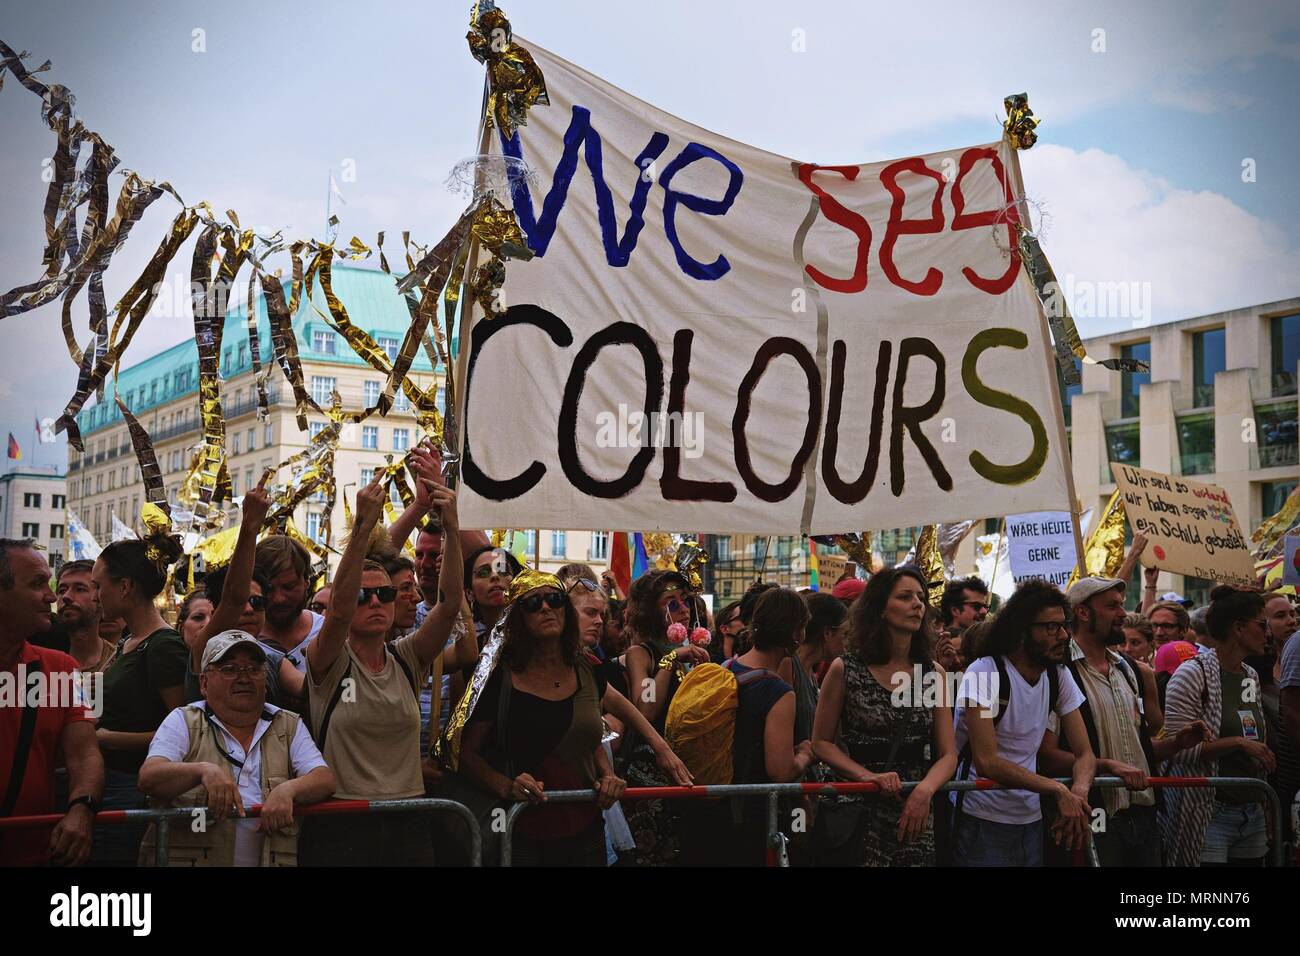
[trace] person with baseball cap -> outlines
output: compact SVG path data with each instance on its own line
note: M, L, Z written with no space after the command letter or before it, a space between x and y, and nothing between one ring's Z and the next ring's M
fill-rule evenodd
M199 676L203 700L173 710L163 721L153 739L139 777L139 789L150 797L151 806L206 808L202 826L173 826L170 831L169 866L294 866L297 861L298 826L294 813L295 804L312 804L329 798L338 783L298 715L266 703L266 652L255 636L241 630L227 630L211 638L203 649ZM154 829L152 825L139 854L142 866L154 860ZM260 820L246 816L249 807L262 805Z

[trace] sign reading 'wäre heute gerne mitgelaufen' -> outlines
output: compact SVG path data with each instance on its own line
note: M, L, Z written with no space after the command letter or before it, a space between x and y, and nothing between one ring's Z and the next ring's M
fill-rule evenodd
M1112 470L1123 499L1125 511L1133 531L1147 536L1149 542L1141 562L1146 566L1224 583L1249 586L1257 583L1253 559L1226 492L1221 487L1144 469L1112 463Z

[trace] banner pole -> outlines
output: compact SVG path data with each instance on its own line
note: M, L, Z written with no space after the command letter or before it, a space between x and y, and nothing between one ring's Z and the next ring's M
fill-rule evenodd
M1086 576L1084 549L1080 518L1080 504L1074 482L1072 456L1065 428L1062 404L1058 382L1059 374L1044 305L1035 288L1021 256L1020 281L1028 285L1030 294L1039 317L1044 359L1049 372L1051 402L1054 413L1058 443L1065 465L1065 476L1067 487L1068 505L1076 548L1076 561L1079 577ZM1023 199L1025 192L1018 159L1018 152L1012 147L1011 152L1012 161L1008 165L1014 195ZM1019 227L1018 221L1012 227Z

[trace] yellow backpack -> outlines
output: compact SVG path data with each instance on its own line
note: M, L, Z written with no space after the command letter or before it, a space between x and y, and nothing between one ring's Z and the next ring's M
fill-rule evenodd
M671 748L690 770L697 785L714 785L748 782L735 779L734 749L739 687L766 679L775 679L777 675L765 669L751 669L737 676L728 665L734 663L734 658L723 665L708 663L697 665L687 674L671 700L665 723L664 737Z

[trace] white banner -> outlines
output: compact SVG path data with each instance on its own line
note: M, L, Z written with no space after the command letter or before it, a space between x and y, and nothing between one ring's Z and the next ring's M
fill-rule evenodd
M523 158L536 180L514 182L512 202L536 258L509 263L498 315L473 322L464 369L461 512L465 526L818 533L926 524L1068 505L1065 452L1058 441L1051 371L1039 307L1012 245L1007 206L1022 190L1016 153L1004 142L888 162L851 166L818 166L777 156L686 123L626 94L524 40L545 75L551 105L534 107L512 140L493 130L491 151Z
M1024 580L1036 578L1043 579L1062 587L1067 583L1076 566L1076 550L1073 526L1069 512L1037 512L1006 516L1006 530L1011 571L1016 585Z

